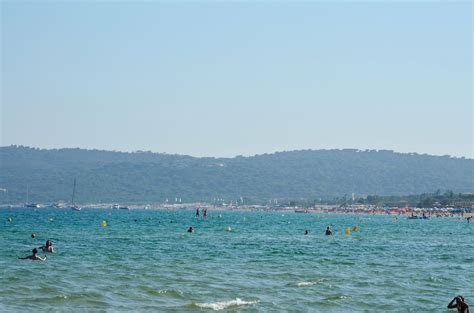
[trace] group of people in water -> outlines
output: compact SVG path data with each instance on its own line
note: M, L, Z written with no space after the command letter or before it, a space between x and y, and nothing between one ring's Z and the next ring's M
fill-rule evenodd
M203 217L207 217L207 210L206 208L202 210L203 216ZM200 216L200 210L198 207L196 210L196 217L199 218Z
M44 257L38 255L38 249L40 249L44 252L49 253L54 253L54 249L51 240L47 240L44 246L41 246L32 250L32 255L27 256L23 257L19 257L19 259L27 259L34 260L45 261L47 258L46 254ZM32 234L31 237L34 238L35 238L35 234Z
M54 253L53 245L51 240L47 240L45 245L32 249L32 254L28 256L22 257L18 257L18 259L26 259L33 260L46 261L47 256L38 256L38 249L40 249L46 253ZM468 303L467 303L462 295L458 295L451 300L447 307L449 309L457 309L457 313L470 313L470 308ZM333 235L333 231L331 229L328 225L325 231L325 236L329 236ZM194 233L194 227L190 226L187 231L189 233ZM203 209L203 217L207 217L207 209ZM200 212L199 207L196 211L196 217L200 217ZM309 234L309 230L306 229L304 234L307 235ZM30 237L34 238L37 236L33 233ZM468 218L468 223L472 222L471 221L471 217Z
M197 208L196 211L196 218L199 218L201 216L201 212L199 208ZM202 212L203 217L206 218L208 213L207 214L207 209L203 209ZM190 226L187 231L188 233L192 233L194 232L194 228L191 226Z
M333 233L329 226L326 228L325 235L328 236L329 236L333 234ZM309 234L309 231L306 229L304 234L307 235Z

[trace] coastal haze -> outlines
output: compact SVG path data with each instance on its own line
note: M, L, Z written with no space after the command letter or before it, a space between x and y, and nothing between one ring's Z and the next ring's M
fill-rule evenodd
M142 2L138 3L94 2L30 2L2 1L1 146L20 145L44 148L81 148L123 151L143 151L213 157L232 157L306 149L385 149L408 153L473 157L472 140L472 2L351 2L205 3Z

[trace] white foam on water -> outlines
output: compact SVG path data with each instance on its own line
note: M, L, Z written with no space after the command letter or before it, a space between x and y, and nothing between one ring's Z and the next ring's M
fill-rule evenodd
M240 306L244 305L255 304L259 302L260 301L246 301L239 299L241 298L237 298L233 300L219 302L211 303L198 303L195 305L201 308L216 310L222 310L232 306Z
M325 280L323 279L319 279L314 281L309 281L307 282L305 281L297 283L297 286L300 287L310 286L322 283Z
M298 287L311 286L317 283L313 282L299 282L297 285Z
M181 295L184 293L181 290L177 289L161 289L156 292L159 294L175 293Z

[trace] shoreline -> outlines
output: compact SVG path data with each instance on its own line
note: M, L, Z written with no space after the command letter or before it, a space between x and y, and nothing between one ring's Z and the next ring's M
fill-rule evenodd
M114 207L114 204L92 204L82 205L81 208L86 209L106 209L122 211L139 210L187 210L206 209L210 211L250 211L273 212L281 212L303 214L342 214L365 215L384 215L409 217L413 215L416 216L421 216L424 214L428 217L474 217L474 208L402 208L388 208L384 209L376 208L371 208L357 209L344 207L326 206L322 206L318 208L279 207L249 206L237 206L233 207L225 206L217 206L201 203L188 203L190 204L154 205L135 205L125 206L121 208ZM70 206L64 207L41 206L37 208L25 207L22 205L0 205L0 209L13 209L46 210L51 209L66 210L70 210Z

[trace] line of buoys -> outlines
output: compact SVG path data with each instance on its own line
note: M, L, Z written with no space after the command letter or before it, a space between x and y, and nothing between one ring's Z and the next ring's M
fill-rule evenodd
M102 220L101 225L102 227L106 227L107 225L107 224L106 220Z
M359 227L358 225L354 225L352 228L352 230L351 227L346 227L344 231L344 232L346 235L350 235L351 233L351 229L352 231L356 232L359 231Z

